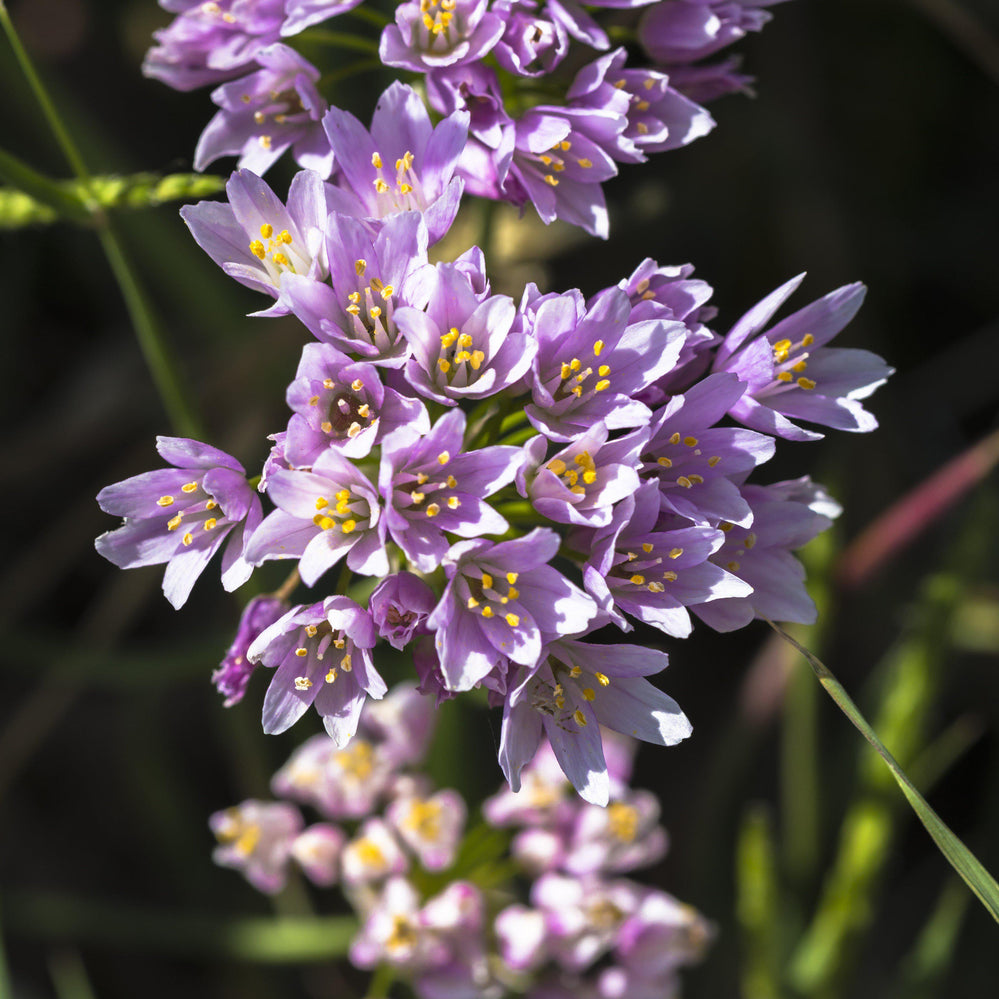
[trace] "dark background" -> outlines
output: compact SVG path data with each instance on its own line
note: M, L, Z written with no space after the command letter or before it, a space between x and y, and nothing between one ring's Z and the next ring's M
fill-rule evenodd
M809 639L872 716L880 703L869 679L882 656L926 621L925 580L947 562L970 590L933 639L925 722L913 723L922 746L958 720L967 743L929 794L931 802L993 872L999 869L998 693L995 475L858 587L835 586L835 556L890 504L994 428L999 389L999 127L999 62L990 60L985 31L999 33L999 11L985 0L961 0L958 10L979 20L965 38L951 3L926 0L804 0L776 7L771 25L739 46L759 98L730 97L712 106L719 128L692 146L629 169L608 186L613 236L607 243L501 219L491 251L500 284L539 278L551 288L580 287L588 294L623 277L647 254L666 264L691 261L715 289L721 331L768 291L803 269L810 273L793 307L858 278L871 288L864 308L841 341L885 355L899 372L870 404L883 425L875 434L782 446L760 482L809 473L828 483L845 508L832 545L812 559L827 605L824 629ZM228 642L239 605L205 577L182 612L174 614L159 594L160 569L120 573L93 553L92 538L113 525L92 500L102 486L156 465L153 437L171 430L146 372L116 286L92 233L58 225L0 233L7 530L0 572L0 914L6 958L17 996L75 999L170 995L265 997L363 994L363 979L331 969L259 966L206 955L164 932L156 915L267 914L272 904L210 861L209 812L265 790L267 777L318 721L280 740L260 736L256 716L263 685L255 681L244 705L224 712L207 679ZM787 781L795 750L784 697L787 660L759 625L734 636L697 635L669 647L673 665L662 681L694 720L695 737L677 749L642 751L637 782L659 793L673 849L650 876L715 921L719 937L705 965L685 976L688 997L739 995L740 948L733 872L736 834L747 806L763 801L785 834L799 794ZM225 278L191 241L173 205L120 219L124 239L160 312L214 443L254 468L286 418L282 393L297 361L302 331L291 321L245 319L259 299ZM167 18L150 0L23 0L8 6L94 172L187 171L197 137L212 111L205 91L179 95L138 73L150 31ZM899 967L931 915L951 871L904 807L896 813L892 844L834 989L814 995L900 995ZM779 933L788 947L803 931L835 855L840 820L858 790L859 737L828 701L791 682L795 699L818 717L819 822L811 864L800 869L777 839L784 882ZM994 923L973 900L954 922L955 944L922 995L988 995L999 975ZM476 711L452 708L435 759L438 776L480 799L500 780L489 726ZM0 49L2 145L54 177L68 174L5 44ZM345 102L368 109L382 82L366 75ZM316 895L318 911L337 912L336 900Z

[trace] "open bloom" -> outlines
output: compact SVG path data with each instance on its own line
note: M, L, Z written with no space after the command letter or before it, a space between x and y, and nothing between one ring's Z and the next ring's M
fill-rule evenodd
M229 535L222 562L222 583L230 591L245 583L253 569L244 558L245 541L261 521L261 502L246 480L244 468L234 458L217 449L190 439L157 437L157 451L174 467L143 473L102 489L96 500L105 512L125 518L122 526L95 539L98 552L121 569L167 563L162 592L176 609L185 603L195 582Z
M214 863L240 870L253 886L264 893L275 893L284 886L293 842L304 826L301 815L295 807L287 804L246 800L242 804L211 815L209 824L219 843L213 854Z

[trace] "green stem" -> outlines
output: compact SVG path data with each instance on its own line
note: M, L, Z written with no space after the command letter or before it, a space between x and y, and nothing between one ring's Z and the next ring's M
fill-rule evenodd
M392 985L395 979L395 970L389 965L383 963L377 967L371 979L365 999L387 999Z
M364 20L376 26L380 29L391 23L389 17L381 12L362 5L354 8L347 13L351 16Z
M62 151L81 184L83 198L93 217L102 247L123 297L142 352L164 406L176 431L185 436L201 437L199 421L185 397L176 368L145 292L126 257L106 215L97 203L92 190L92 179L82 157L72 140L17 34L4 3L0 0L0 23L12 47L21 69Z
M315 30L309 29L303 40L309 42L313 42L339 48L363 52L367 54L377 55L379 50L377 41L348 33L323 30Z

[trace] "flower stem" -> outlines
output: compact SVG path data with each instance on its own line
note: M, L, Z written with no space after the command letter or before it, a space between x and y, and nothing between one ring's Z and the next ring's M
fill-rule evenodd
M20 67L65 157L80 183L82 197L91 214L101 245L123 297L141 350L165 409L176 431L185 436L202 437L199 418L186 398L174 362L149 300L122 247L107 215L99 205L93 193L91 176L82 157L67 130L18 36L4 3L0 0L0 24L10 43Z
M367 991L365 999L387 999L391 986L395 979L395 971L390 965L382 963L378 966L373 975Z

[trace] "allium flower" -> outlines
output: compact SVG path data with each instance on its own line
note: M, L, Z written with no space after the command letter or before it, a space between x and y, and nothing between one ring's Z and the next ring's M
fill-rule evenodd
M252 598L241 615L235 637L220 665L211 678L218 691L225 696L224 707L230 707L242 700L256 664L250 661L247 656L248 648L261 632L280 618L289 608L285 600L265 595Z
M543 76L553 71L567 54L569 46L567 32L561 23L539 12L539 4L531 0L494 0L491 10L503 19L505 26L504 34L493 50L493 54L501 67L509 72L530 77Z
M122 527L99 536L95 542L98 552L121 569L167 563L162 589L169 602L178 609L185 603L198 577L231 533L222 558L222 584L230 592L247 581L253 569L244 557L245 541L261 521L262 512L259 499L246 480L244 468L234 458L217 449L187 438L157 437L157 452L174 467L143 473L102 489L97 498L102 511L125 518Z
M516 903L504 909L495 917L494 926L500 956L507 966L516 972L528 972L538 969L548 958L547 949L548 932L544 912Z
M803 279L803 273L779 288L745 314L728 333L715 358L713 369L733 372L749 385L744 396L729 409L732 416L744 425L791 440L816 440L824 435L799 427L793 420L799 419L842 430L866 432L877 428L877 421L859 402L874 392L893 371L880 357L864 350L824 347L850 322L862 303L866 290L860 282L844 286L790 315L764 333L760 332Z
M487 11L488 0L411 0L396 7L395 24L386 26L381 37L379 56L385 65L419 72L476 61L486 55L503 35L504 23L500 17Z
M394 649L401 650L408 645L416 633L425 631L425 622L437 603L437 598L432 589L418 577L408 572L399 572L393 574L381 582L372 593L369 599L369 609L378 632Z
M483 499L513 480L522 459L522 452L516 447L498 446L462 453L466 417L461 410L452 410L444 415L425 436L402 427L383 442L379 488L385 503L384 521L388 532L412 563L422 572L432 572L448 552L449 544L445 532L468 538L504 533L510 525Z
M405 364L406 342L395 325L394 310L399 304L423 308L429 299L429 277L433 272L427 263L427 229L420 212L406 212L388 217L373 238L365 221L334 212L326 223L326 248L332 286L295 275L285 278L285 288L292 311L320 341L331 343L347 353L360 354L362 360L394 367Z
M741 481L759 464L768 460L774 454L775 442L771 437L741 429L715 426L743 395L746 385L733 375L715 374L699 381L683 395L675 395L654 417L650 427L650 438L643 452L643 476L658 479L663 509L687 518L696 524L714 525L721 519L747 527L752 523L752 512L732 478Z
M410 864L389 827L381 818L370 818L362 824L356 837L345 846L341 855L342 879L346 885L353 886L383 880L391 876L404 873Z
M380 516L377 493L362 473L336 449L330 448L316 459L310 472L276 469L268 477L268 494L279 508L265 518L248 543L246 557L256 565L271 559L299 558L298 568L303 580L311 587L332 566L345 557L349 568L359 574L381 576L390 571L378 523Z
M633 397L672 368L684 343L685 331L682 323L654 320L628 324L632 304L623 290L608 289L581 315L578 300L572 295L550 296L538 306L533 322L533 334L540 343L532 374L532 403L525 408L530 422L550 439L568 442L601 420L609 430L637 427L647 423L652 413Z
M619 504L610 525L600 529L588 540L587 547L591 553L584 568L584 583L604 611L624 630L631 630L622 612L629 614L675 637L685 637L691 633L691 623L686 607L726 597L746 597L751 591L750 585L707 560L724 544L724 532L710 527L685 527L663 530L658 528L660 499L655 483L649 482Z
M143 75L155 78L178 90L190 90L237 76L251 68L260 49L278 40L284 13L284 0L214 0L210 3L199 0L160 0L160 6L179 14L170 25L153 33L157 43L146 55L143 65Z
M423 759L429 747L437 717L433 706L427 697L418 694L413 684L404 682L396 684L383 700L368 703L362 715L360 732L376 745L379 758L387 761L395 768L418 765Z
M500 744L500 763L513 791L520 787L520 770L533 758L544 733L563 771L584 800L605 806L609 798L610 780L602 746L600 725L658 745L675 745L690 735L691 725L675 701L643 678L665 669L668 661L666 654L634 645L592 645L568 638L548 644L540 667L519 671L505 701Z
M616 941L615 954L631 974L647 980L670 974L681 966L695 962L701 958L714 933L713 928L696 910L662 891L648 890L638 906L623 923Z
M288 388L285 399L294 411L283 441L283 460L293 468L309 468L330 447L336 448L347 458L364 458L388 433L403 426L410 426L421 432L429 431L429 418L422 403L383 386L378 370L373 365L353 361L330 344L311 343L304 346L295 379Z
M419 916L420 896L411 883L403 877L393 877L385 885L382 892L350 946L349 957L352 964L362 969L373 968L383 962L402 968L415 968L446 960L446 947L422 926Z
M744 485L741 493L752 509L753 519L751 529L724 522L725 542L711 557L712 561L753 586L753 593L741 598L727 598L692 608L696 615L718 631L729 631L743 627L756 617L810 624L816 620L817 611L805 588L805 569L789 552L802 547L832 524L841 508L806 477L767 486Z
M629 789L625 794L613 800L604 808L593 805L583 805L579 809L563 863L563 870L576 875L621 873L653 864L665 854L667 846L666 832L659 823L660 808L657 796L647 791Z
M479 399L494 395L516 384L530 368L536 351L535 341L522 332L512 332L517 309L510 297L497 295L483 299L478 295L466 270L454 264L438 264L427 309L399 308L394 318L412 350L405 369L407 382L424 397L452 406L464 399Z
M370 650L378 640L369 614L347 597L335 596L309 606L295 607L263 632L250 647L248 657L276 670L266 693L263 706L263 729L266 734L278 734L289 729L314 703L330 736L339 747L346 745L356 732L359 717L366 695L381 699L388 688L373 666Z
M439 604L427 622L434 631L442 671L450 689L466 690L483 680L498 665L503 673L507 660L526 666L536 665L545 639L583 632L596 613L594 601L548 564L559 548L559 538L553 531L539 528L522 537L496 544L485 541L462 541L451 547L444 565L449 580Z
M430 872L448 869L454 859L464 831L466 808L463 798L455 791L444 790L425 798L411 795L398 797L387 807L386 816L402 841L417 857L421 865Z
M258 51L254 58L263 68L239 80L224 84L213 92L212 100L220 109L206 127L199 140L194 157L194 168L200 171L222 156L239 155L239 167L261 176L290 148L298 165L328 177L333 167L333 154L319 122L327 106L315 87L320 75L318 70L292 49L282 44L274 44Z
M312 171L300 171L291 181L287 209L263 180L248 170L240 170L233 174L226 186L229 203L205 202L183 207L180 213L198 244L228 275L246 286L279 299L273 307L257 315L277 315L289 311L281 293L284 279L293 274L312 280L321 279L326 273L323 231L328 212L324 184L320 175Z
M332 209L355 217L379 220L398 213L415 210L423 213L431 245L441 239L450 227L458 210L464 182L453 174L467 137L468 113L456 110L434 128L422 100L412 88L396 81L384 92L375 108L370 132L352 115L333 106L322 120L340 172L330 195Z
M389 786L395 773L395 764L382 753L379 746L362 734L356 736L342 749L324 734L313 737L300 746L272 779L272 790L277 795L310 804L330 819L357 819L370 815Z
M293 842L302 829L304 823L297 809L285 803L270 803L247 799L240 805L212 814L209 824L219 843L213 854L214 863L240 870L251 884L259 890L269 894L277 892L284 886Z
M322 887L329 887L337 882L339 871L339 859L346 837L341 829L326 823L317 823L307 828L294 839L291 846L291 856L302 869L311 882Z

